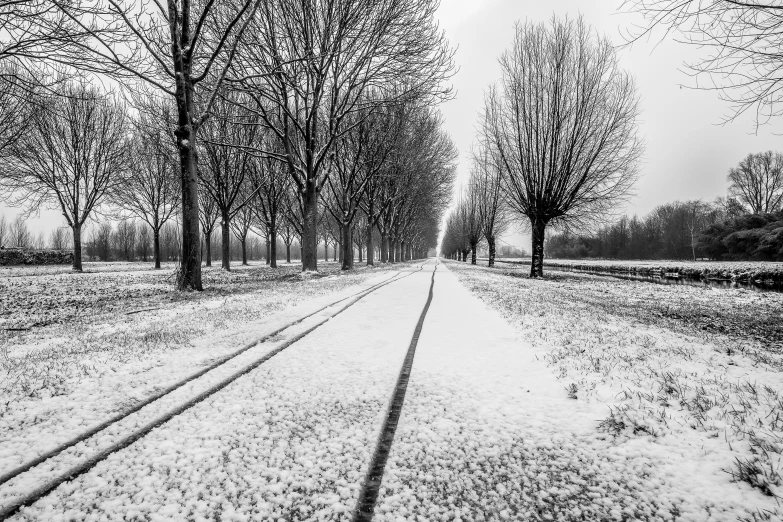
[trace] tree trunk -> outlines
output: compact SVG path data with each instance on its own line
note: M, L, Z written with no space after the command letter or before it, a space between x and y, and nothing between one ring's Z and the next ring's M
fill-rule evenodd
M383 263L387 263L389 259L388 260L389 240L388 235L381 233L380 257L380 261Z
M312 180L308 179L305 183L305 191L303 195L303 204L304 218L302 234L302 271L317 271L317 252L318 196L316 188L316 180Z
M224 214L221 220L222 242L221 248L222 254L222 268L230 272L230 228L228 215Z
M241 239L242 260L242 265L247 267L248 263L246 245L246 238Z
M286 243L286 262L290 264L291 262L291 245L290 243Z
M270 232L271 237L268 243L269 245L269 263L271 268L277 268L277 237L276 228L273 226Z
M353 240L352 235L353 229L351 223L343 223L341 226L341 261L342 263L341 270L349 270L353 268Z
M472 245L471 243L471 263L472 265L476 265L476 256L477 246L474 242Z
M155 269L161 269L161 261L160 238L160 228L153 229L153 244L154 266ZM207 247L207 252L209 252L209 247Z
M180 75L176 84L176 97L178 116L178 126L176 132L177 144L180 160L180 177L182 193L182 247L177 286L179 290L191 289L199 291L203 290L201 274L200 236L199 208L198 199L198 180L196 142L196 131L193 125L193 106L194 90L192 84ZM182 76L183 70L177 72Z
M373 234L372 225L368 223L367 228L367 234L366 249L367 253L366 260L366 265L370 266L374 265L374 253Z
M532 232L532 254L530 278L536 278L543 277L543 259L544 243L546 222L540 219L531 218Z
M363 249L361 245L360 245L356 248L358 248L358 262L361 263L363 262Z
M489 253L488 267L494 267L495 262L496 250L496 243L495 236L489 235L487 238Z
M211 237L212 231L211 230L205 234L206 264L207 268L212 266L212 250ZM156 267L157 269L157 264Z
M81 238L81 224L77 224L72 227L73 245L73 257L72 270L76 272L83 272L82 262L81 255L82 257Z
M268 237L266 239L266 256L265 264L270 265L271 265L270 256L271 246Z

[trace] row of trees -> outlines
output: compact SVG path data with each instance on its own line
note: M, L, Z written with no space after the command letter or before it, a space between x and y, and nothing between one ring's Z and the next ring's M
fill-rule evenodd
M529 23L517 25L513 46L500 57L501 81L487 90L471 176L461 200L448 220L442 250L448 256L471 253L474 264L476 247L482 238L488 242L490 253L490 267L493 262L494 238L509 218L527 223L532 231L532 277L542 277L545 233L547 226L584 226L605 214L627 195L637 176L637 166L644 146L637 134L639 107L638 97L632 77L618 66L615 50L610 41L591 30L580 17L576 20L553 18L550 25Z
M65 81L53 88L51 82L31 101L28 96L9 96L9 100L25 99L31 115L41 115L30 127L12 125L2 179L7 193L20 194L29 210L46 203L60 209L73 232L77 260L82 226L95 207L109 199L146 221L154 231L168 213L177 215L182 228L179 288L201 289L201 237L219 220L224 252L232 225L247 230L257 227L265 237L296 237L301 243L303 270L317 270L316 252L321 217L326 211L340 224L343 267L353 264L352 235L366 235L370 254L375 230L380 234L382 260L413 255L433 246L453 175L454 147L440 128L440 118L430 107L451 95L443 84L453 73L452 52L434 20L436 0L318 0L310 2L243 0L234 3L181 0L162 5L91 0L53 2L0 0L4 26L0 34L0 66L26 68L26 74L4 73L6 87L23 77L22 92L31 93L33 64L67 64L67 70L112 78L125 88L134 109L133 118L117 99L108 98L94 89ZM151 211L151 201L172 188L177 197ZM175 183L161 182L163 171L174 171ZM70 143L77 134L81 145L77 155ZM57 171L49 180L40 172ZM57 132L78 127L79 133Z

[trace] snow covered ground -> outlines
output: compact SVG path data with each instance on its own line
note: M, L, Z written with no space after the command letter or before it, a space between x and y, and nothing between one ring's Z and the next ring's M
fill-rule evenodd
M783 428L783 316L783 294L657 285L578 274L555 274L545 280L528 280L520 268L488 269L450 262L436 272L433 300L420 337L407 394L376 509L378 521L581 520L781 520ZM400 367L427 294L433 262L426 269L381 288L237 381L16 515L15 520L349 520L372 455ZM390 276L392 271L376 270L306 279L294 274L262 283L247 275L229 275L221 294L163 305L159 311L129 315L112 326L108 314L78 327L146 332L151 324L182 324L204 329L182 344L160 345L129 357L109 336L105 351L69 353L65 360L102 357L100 371L72 381L61 396L41 389L36 397L17 396L0 419L4 466L16 466L19 453L38 450L122 407L121 400L132 401L297 316ZM0 501L25 493L37 481L112 441L117 434L108 433L0 489ZM306 322L248 352L236 367L274 348L311 323ZM31 360L32 345L17 344L10 359ZM270 306L279 313L259 323L255 317ZM124 310L146 304L142 301L117 303ZM129 417L127 430L143 420ZM181 390L184 396L198 392L195 387Z
M529 280L512 270L492 270L451 262L447 264L464 285L517 328L519 356L547 363L549 375L558 377L562 403L549 404L536 397L533 405L517 403L522 420L503 437L494 455L520 454L511 467L525 470L531 460L541 467L541 480L553 488L533 498L519 510L551 505L568 506L568 499L585 494L607 504L590 508L609 519L627 517L694 520L780 520L783 512L776 499L783 494L780 465L783 448L783 391L780 338L765 336L754 340L739 318L726 333L693 329L692 314L678 314L684 308L698 308L704 299L727 310L747 304L768 320L780 326L783 296L746 291L672 287L579 275L556 275L547 280ZM474 391L462 391L457 377L451 386L461 398L443 398L444 404L458 404L482 413L487 399L476 399ZM503 328L487 319L480 323L478 309L464 317L487 332L500 332ZM475 339L474 349L487 353L501 350L488 333ZM503 434L502 429L485 421L473 423L489 434ZM524 417L536 419L543 415L551 426L538 429ZM534 366L517 370L521 387ZM498 371L511 365L512 354L497 357L504 361ZM459 333L449 349L469 349L459 342ZM653 309L669 308L668 316L649 313ZM562 519L580 519L563 508ZM533 475L528 477L535 492L539 488ZM499 416L512 425L512 413ZM425 369L424 354L415 369ZM459 419L467 414L459 411L450 418ZM573 505L583 510L586 503L577 501ZM470 433L458 436L470 440Z
M228 274L217 268L204 271L206 292L181 294L172 291L171 272L102 270L82 275L69 274L23 276L0 279L0 328L26 320L31 316L44 315L48 324L17 332L0 331L0 475L130 406L288 322L330 302L392 275L387 269L365 269L342 275L336 265L322 267L321 276L302 278L299 266L272 270L259 265L237 269ZM126 316L129 311L155 309Z
M150 435L104 461L87 474L64 485L14 518L20 520L345 520L352 509L391 394L419 314L427 296L429 272L412 274L378 290L233 384L153 431Z

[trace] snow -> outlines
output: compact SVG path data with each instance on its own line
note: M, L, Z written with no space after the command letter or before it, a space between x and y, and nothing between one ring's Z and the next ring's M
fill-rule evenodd
M777 498L763 494L763 484L775 495L783 495L778 478L783 427L778 416L783 385L776 329L768 327L758 339L746 339L748 325L778 316L782 297L734 290L670 287L570 275L542 281L511 277L508 270L488 270L450 262L436 271L433 301L421 333L401 417L382 484L375 520L704 520L781 519ZM427 269L381 288L243 377L18 514L13 520L348 520L355 505L415 324L427 298L432 262ZM150 325L184 320L203 323L204 331L186 346L156 351L116 365L94 353L80 356L81 363L105 368L100 385L91 377L64 396L76 406L54 421L50 412L36 425L33 401L13 420L0 419L4 438L0 456L9 467L15 455L47 447L63 432L76 431L105 416L89 393L117 408L147 395L153 389L304 313L315 310L336 296L308 298L255 324L259 296L248 293L207 298L132 316L127 326L106 322L90 325L107 335L138 330L150 332ZM295 326L95 438L0 489L0 499L10 499L72 465L334 313L334 306ZM768 475L733 482L737 461L757 459ZM692 326L708 312L733 327L699 331ZM276 299L294 299L292 293L332 279L300 279ZM392 274L388 270L358 277L363 288ZM360 287L336 280L335 285L345 297ZM57 397L38 399L43 408L57 408ZM748 313L726 312L723 308L746 308Z
M650 322L645 324L605 311L614 309L584 306L593 296L583 277L541 281L508 277L501 272L449 263L466 287L513 322L515 329L497 322L497 314L453 284L451 297L443 294L449 278L441 277L435 297L461 303L452 324L482 325L480 329L446 329L424 328L433 337L454 336L447 342L450 365L464 364L444 383L436 382L436 361L445 359L447 349L424 343L423 334L411 384L423 397L443 396L444 417L454 419L466 418L502 442L495 444L494 454L522 456L495 469L495 476L512 469L526 470L532 462L545 471L536 482L527 471L512 472L513 481L527 481L539 492L539 498L521 496L509 508L532 517L535 510L568 520L567 510L587 504L592 487L607 505L595 507L590 517L612 518L615 508L634 517L665 520L668 514L683 520L733 520L767 510L773 520L780 516L776 500L745 482L731 482L736 459L754 459L760 446L751 444L750 432L773 443L780 440L781 428L769 414L777 409L773 400L783 389L779 370L739 353L725 355L721 342L733 341L709 336L710 341ZM613 292L627 292L646 283L602 281L591 284L605 289L607 300L615 299ZM482 432L464 431L458 436L488 452ZM625 425L621 430L599 429L612 410ZM394 446L406 463L426 459L399 443ZM516 354L496 335L517 335ZM460 498L457 477L449 477L447 494ZM694 403L724 397L701 413ZM440 448L460 447L447 432ZM568 399L567 385L576 384L578 400ZM559 488L558 497L542 490L542 483ZM470 372L478 386L469 389L464 385ZM404 480L388 485L395 493L404 488ZM755 397L744 385L748 382L757 384ZM743 411L742 422L732 417L731 410ZM492 483L487 478L478 489L491 490ZM428 353L432 353L433 372L427 372ZM513 369L520 359L527 359L530 365ZM768 452L774 466L780 454ZM415 405L402 415L417 415ZM779 484L770 488L779 496ZM482 366L494 360L494 368ZM667 391L664 382L675 383ZM421 423L414 417L411 426Z
M85 475L61 487L17 516L17 520L123 519L126 515L165 519L214 519L218 511L222 519L338 520L352 508L382 420L420 310L427 297L427 273L414 273L410 277L381 288L219 393L171 420L128 448L112 456ZM30 485L13 484L19 494ZM281 335L278 344L294 333Z
M216 359L230 353L278 328L331 302L391 276L393 271L366 271L337 279L320 278L286 283L257 283L241 272L217 276L239 281L246 291L228 292L213 282L217 292L206 291L194 301L158 302L159 310L130 315L100 312L100 303L91 304L96 313L85 313L83 318L71 324L54 325L2 340L7 342L0 364L0 474L69 439L159 390L199 370ZM87 302L90 292L101 296L129 277L136 277L139 272L92 273L93 285L80 290ZM56 276L54 283L43 275L15 280L32 279L44 288L60 285L63 277L77 288L72 276ZM139 309L139 301L132 299L130 305L108 293L104 300L122 309ZM154 279L165 279L165 274L152 272ZM126 294L135 295L132 285ZM154 292L171 292L157 287Z

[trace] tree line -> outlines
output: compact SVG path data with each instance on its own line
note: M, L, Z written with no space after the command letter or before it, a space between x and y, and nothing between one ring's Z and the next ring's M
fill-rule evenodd
M547 256L554 258L581 258L592 257L622 259L662 259L693 260L703 258L718 260L783 260L783 154L769 151L750 154L727 174L728 196L709 203L699 200L669 203L659 206L642 218L625 216L591 234L561 233L548 238L546 248Z
M4 26L0 32L0 119L10 122L0 130L1 184L8 204L23 206L29 213L46 206L60 211L72 234L75 270L81 270L83 226L97 214L117 213L143 221L150 230L156 267L160 262L160 234L168 222L180 227L178 288L201 290L201 259L211 260L211 234L220 235L222 267L230 269L231 236L242 245L255 234L265 239L270 264L276 263L278 239L286 246L288 259L294 242L299 245L303 270L316 270L319 239L339 245L343 269L352 268L356 244L368 264L422 257L437 241L438 225L450 197L456 153L434 106L452 95L445 83L453 73L453 52L434 20L436 0L319 0L299 3L288 0L195 3L190 0L172 1L166 5L86 0L65 3L0 0ZM99 88L102 77L119 86L113 94Z

